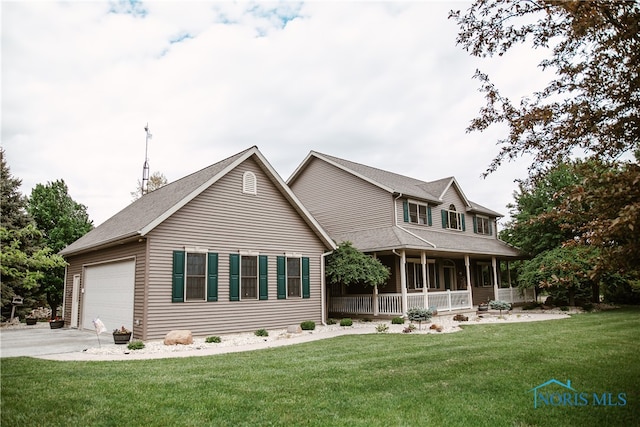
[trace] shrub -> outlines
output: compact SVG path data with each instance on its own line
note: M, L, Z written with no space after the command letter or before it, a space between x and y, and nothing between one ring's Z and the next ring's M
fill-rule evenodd
M302 330L314 330L316 326L315 322L308 320L310 321L305 321L301 322L300 326Z
M327 321L327 325L334 325L338 322L335 319L331 318L330 317Z
M389 329L389 327L387 324L383 323L377 325L376 330L377 333L387 333Z
M420 329L422 321L429 321L432 316L431 310L418 307L412 307L407 312L407 316L410 321L417 321L419 324Z
M405 333L409 333L413 332L416 328L415 325L411 324L408 325L408 326L404 328L402 332Z
M496 310L496 309L500 311L500 315L503 310L511 310L511 304L505 301L498 300L494 300L489 302L489 305L491 309Z
M340 322L340 326L352 326L353 322L351 318L342 318Z
M393 324L404 324L405 320L403 317L394 317L391 322Z
M145 345L142 341L136 340L137 341L133 341L128 344L127 347L130 350L139 350L144 348L145 346Z
M261 337L267 337L269 334L267 330L265 329L260 329L255 331L255 335Z
M205 341L208 343L219 343L221 342L221 338L218 336L210 336L205 339Z

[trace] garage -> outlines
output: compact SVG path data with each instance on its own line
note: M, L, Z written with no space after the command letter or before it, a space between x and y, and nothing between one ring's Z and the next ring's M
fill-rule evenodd
M94 318L100 318L109 332L116 328L123 326L129 330L133 330L134 285L135 281L135 259L120 261L84 267L84 282L82 298L82 329L94 329L93 322Z

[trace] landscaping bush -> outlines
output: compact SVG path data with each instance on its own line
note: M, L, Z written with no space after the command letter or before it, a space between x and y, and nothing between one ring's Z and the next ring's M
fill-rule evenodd
M335 319L331 318L330 317L327 321L327 325L334 325L338 322Z
M431 310L418 307L412 307L407 312L407 316L410 321L417 321L419 324L420 329L422 321L429 321L432 316Z
M262 337L267 337L269 334L267 330L265 329L258 329L260 330L256 330L254 334L257 336Z
M301 322L300 326L302 330L314 330L316 326L315 322L313 321L305 321Z
M404 324L405 320L403 317L394 317L391 322L393 324Z
M496 309L500 311L500 315L503 310L511 310L511 304L505 301L499 300L494 300L489 302L489 305L491 309L496 310Z
M340 326L352 326L353 322L351 318L342 318L340 322Z
M145 346L145 345L142 341L136 340L137 341L133 341L128 344L127 347L130 350L139 350L144 348Z
M376 330L377 333L386 333L389 331L389 327L387 324L383 323L377 325Z
M205 339L205 341L208 343L219 343L221 342L221 338L218 336L210 336Z

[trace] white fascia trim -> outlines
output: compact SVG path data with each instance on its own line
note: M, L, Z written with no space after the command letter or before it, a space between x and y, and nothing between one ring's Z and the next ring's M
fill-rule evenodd
M444 196L453 184L462 198L464 203L467 208L472 209L473 207L462 190L455 177L452 177L449 183L442 192L439 197L439 200L442 201Z

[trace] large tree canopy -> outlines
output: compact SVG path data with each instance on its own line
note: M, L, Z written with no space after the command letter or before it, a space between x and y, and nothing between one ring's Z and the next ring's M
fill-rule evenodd
M533 170L564 160L578 149L604 160L611 160L638 147L640 140L640 77L638 71L640 60L640 4L636 1L550 1L476 0L466 12L451 11L450 15L459 25L458 44L473 55L480 57L502 55L518 43L530 43L533 48L548 49L551 56L541 62L540 66L555 71L556 77L547 86L514 104L492 83L488 75L477 71L487 103L469 126L468 131L482 131L494 124L503 123L509 126L509 136L497 142L502 147L488 169L488 173L495 170L505 160L510 160L527 153L534 156Z

